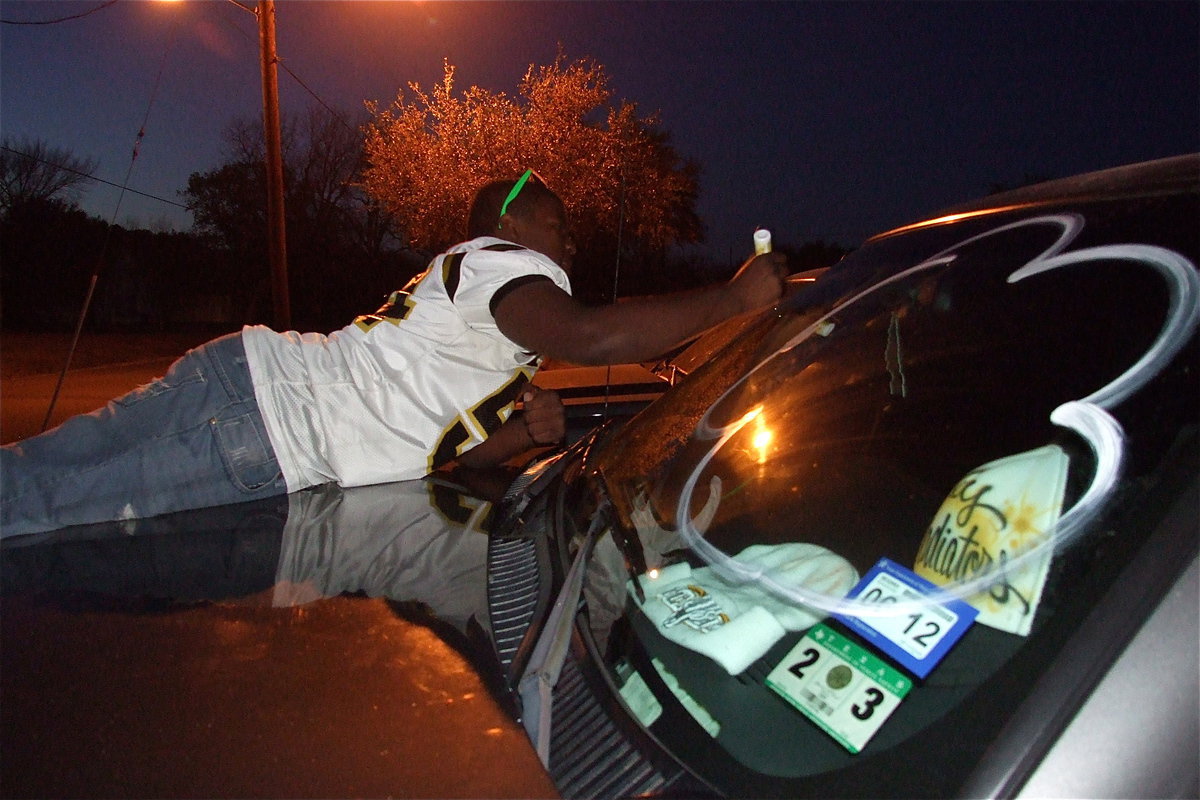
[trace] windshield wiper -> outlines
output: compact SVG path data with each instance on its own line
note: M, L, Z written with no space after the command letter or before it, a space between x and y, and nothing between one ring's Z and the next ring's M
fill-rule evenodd
M582 594L587 562L599 532L604 526L605 515L598 511L578 550L518 684L522 710L522 723L543 765L548 768L552 725L553 691L568 653L572 630Z
M595 484L600 497L600 502L597 509L597 517L604 515L608 516L610 531L614 542L622 554L633 587L640 603L645 603L644 591L638 577L647 571L644 549L636 530L624 522L616 511L607 490L607 480L601 467L597 467L595 473Z
M604 485L603 475L598 468L595 478L599 497L596 510L580 544L518 684L522 710L522 723L542 762L548 767L553 705L553 691L568 653L573 626L580 607L587 566L597 540L607 531L623 554L632 585L641 603L645 602L644 591L636 577L646 571L645 557L638 534L619 520Z

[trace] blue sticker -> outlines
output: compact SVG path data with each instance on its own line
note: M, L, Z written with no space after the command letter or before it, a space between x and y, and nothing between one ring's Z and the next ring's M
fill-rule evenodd
M838 614L833 615L885 654L920 678L925 678L969 628L979 611L965 601L953 599L945 602L926 602L897 614L857 616ZM939 587L889 559L883 557L863 577L846 597L864 603L886 604L918 601L940 591Z

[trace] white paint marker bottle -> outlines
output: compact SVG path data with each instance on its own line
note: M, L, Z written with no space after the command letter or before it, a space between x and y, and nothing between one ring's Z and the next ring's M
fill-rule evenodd
M765 229L756 229L753 235L754 251L756 255L768 253L772 252L772 239L770 231Z

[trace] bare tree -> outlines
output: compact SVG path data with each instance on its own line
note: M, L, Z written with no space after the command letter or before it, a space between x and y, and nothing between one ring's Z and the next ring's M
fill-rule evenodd
M344 121L345 114L314 105L305 115L284 117L281 133L283 156L290 284L295 314L311 325L324 325L360 313L369 305L373 308L406 277L397 275L395 265L401 246L391 219L359 186L363 155L362 120ZM194 230L227 251L252 275L267 275L257 270L266 260L265 217L266 190L261 122L241 118L230 123L225 130L225 162L213 171L191 174L184 196L195 221Z
M65 149L51 147L42 141L23 138L17 143L6 136L0 146L0 212L6 213L19 204L29 201L59 199L71 204L77 203L86 185L94 179L90 176L98 164L94 159L77 157Z

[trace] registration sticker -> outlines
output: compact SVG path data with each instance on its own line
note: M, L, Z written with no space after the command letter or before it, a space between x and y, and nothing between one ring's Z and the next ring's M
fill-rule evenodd
M920 678L925 678L970 627L978 613L977 609L964 601L953 599L943 602L921 602L927 595L938 591L938 587L888 558L882 558L863 577L846 598L885 606L904 602L908 607L896 614L852 616L840 613L835 616L881 651Z
M766 684L852 753L859 753L910 690L912 683L907 676L867 650L822 623L811 628L767 677Z

